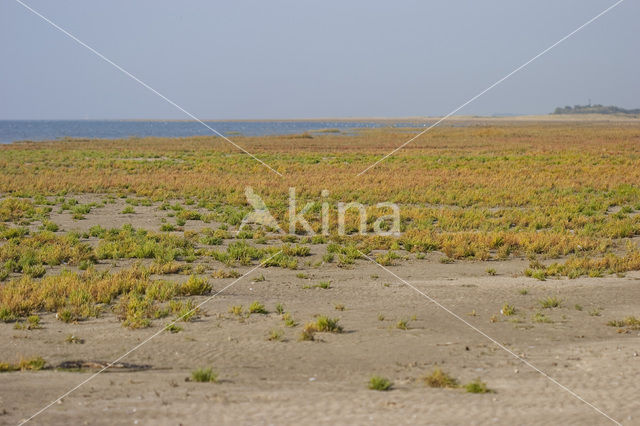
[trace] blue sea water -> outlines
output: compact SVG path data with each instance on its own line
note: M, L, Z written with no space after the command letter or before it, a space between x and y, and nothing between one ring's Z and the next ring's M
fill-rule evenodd
M115 139L133 137L184 137L202 135L212 135L213 133L200 123L192 121L143 121L121 120L0 120L0 143L10 143L16 141L33 141L54 140L64 138L94 138ZM235 135L256 136L286 134L297 134L309 131L328 129L338 129L342 132L348 132L354 129L384 127L392 126L397 127L422 127L425 123L370 121L284 121L210 121L205 123L230 138Z

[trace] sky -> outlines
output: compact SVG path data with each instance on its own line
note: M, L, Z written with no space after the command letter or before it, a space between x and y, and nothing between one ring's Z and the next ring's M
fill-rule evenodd
M30 6L200 119L257 119L440 116L447 114L611 5L616 0L508 0L386 1L368 0L278 1L112 0L105 2L78 0L23 0ZM0 1L0 119L185 119L189 117L41 19L13 0ZM460 111L458 115L545 114L559 106L592 103L640 108L640 54L640 1L628 0Z

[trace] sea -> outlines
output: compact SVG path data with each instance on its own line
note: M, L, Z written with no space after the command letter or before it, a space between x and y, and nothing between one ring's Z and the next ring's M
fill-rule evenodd
M0 120L0 143L4 144L19 141L41 141L73 138L112 139L150 137L188 137L214 134L211 130L196 121L124 120ZM360 121L282 120L280 121L205 121L207 125L228 137L239 136L255 136L297 134L308 132L339 132L345 134L352 133L358 129L388 127L411 128L422 127L431 123L414 121L364 120Z

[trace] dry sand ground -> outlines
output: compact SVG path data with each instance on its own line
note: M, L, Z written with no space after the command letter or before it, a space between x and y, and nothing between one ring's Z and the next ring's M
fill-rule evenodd
M360 260L349 269L328 265L295 271L276 268L259 269L204 305L207 315L192 323L180 324L185 329L177 334L163 333L122 361L151 366L145 371L106 371L34 419L32 424L384 424L608 424L609 420L371 262ZM640 273L630 273L623 277L539 281L521 276L528 261L439 263L440 253L432 253L424 259L405 259L389 269L623 424L640 424L640 384L636 378L640 365L640 332L620 333L606 322L638 314ZM156 320L151 328L130 331L111 314L77 324L57 322L53 314L44 314L41 329L26 331L0 324L0 360L42 355L51 366L68 360L111 361L160 329L164 322ZM0 374L0 424L16 424L90 376L93 372L67 372L51 370ZM107 227L126 224L158 230L162 213L151 207L136 207L136 215L120 215L123 205L108 205L87 215L87 221L72 221L67 213L51 217L66 230L87 228L97 223ZM421 379L437 365L464 383L480 377L495 393L481 394L425 387ZM319 333L317 342L298 342L301 326L318 313L340 318L344 334ZM256 299L264 303L271 314L253 315L242 322L226 312L231 305L248 305ZM196 383L185 380L195 368L211 366L219 373L220 383ZM367 390L367 381L375 373L392 379L394 388L387 393ZM281 301L300 325L287 329L273 307ZM561 308L541 309L538 301L547 296L558 296L563 302ZM269 341L265 338L273 328L285 330L285 341ZM499 312L505 301L517 307L516 316L504 317ZM554 323L534 323L532 316L542 310ZM330 279L331 289L302 287ZM83 345L64 342L69 333L84 339ZM311 246L314 259L324 254L324 246ZM212 280L217 291L234 279ZM409 330L395 328L399 319L409 319ZM497 276L487 276L486 268L495 268ZM265 281L253 282L251 278L264 274ZM296 277L299 272L308 273L309 280ZM344 304L344 311L335 310L335 304ZM221 267L209 258L212 269ZM188 230L198 225L189 221Z

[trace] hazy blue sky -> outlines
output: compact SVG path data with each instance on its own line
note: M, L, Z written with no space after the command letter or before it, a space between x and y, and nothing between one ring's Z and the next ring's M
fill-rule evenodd
M202 119L281 118L444 115L616 1L612 0L557 0L515 1L511 0L381 1L177 1L173 0L63 1L25 0L28 4ZM13 0L0 1L0 119L39 118L186 118L183 114L41 20ZM621 5L459 113L463 114L546 113L561 105L585 104L590 97L593 103L614 104L628 108L640 106L640 1L626 0Z

